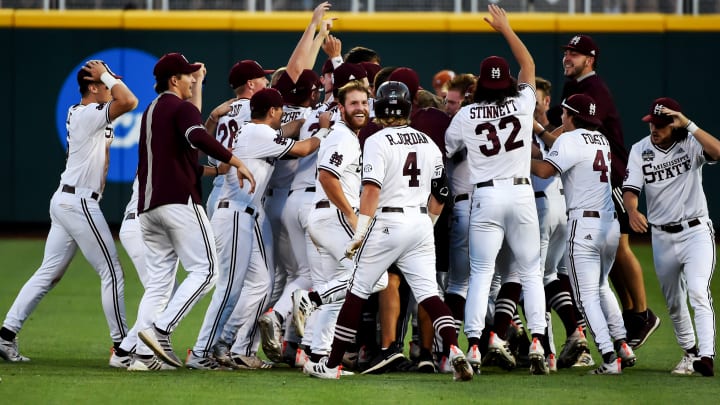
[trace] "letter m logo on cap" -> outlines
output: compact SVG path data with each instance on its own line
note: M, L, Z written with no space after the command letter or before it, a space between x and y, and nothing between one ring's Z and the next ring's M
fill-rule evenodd
M653 114L656 115L662 115L662 109L665 107L661 104L658 104L654 106L653 110Z
M581 37L576 35L570 40L570 44L575 45L576 45L580 42L581 38Z
M596 115L596 104L592 103L590 104L589 105L589 114L592 115Z
M501 77L501 72L500 68L496 67L493 67L491 70L491 78L494 79L500 79Z

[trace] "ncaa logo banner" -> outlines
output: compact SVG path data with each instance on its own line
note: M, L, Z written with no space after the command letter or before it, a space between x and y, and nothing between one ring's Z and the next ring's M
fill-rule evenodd
M66 121L68 108L72 105L79 103L81 99L76 78L77 71L89 60L97 59L105 61L114 72L123 77L122 81L126 84L139 100L138 106L135 110L121 116L113 122L114 128L114 139L110 148L110 165L106 181L123 183L132 182L137 168L138 156L138 142L140 134L141 119L145 107L157 96L153 88L155 81L152 73L157 57L141 50L130 48L111 48L87 56L68 72L57 99L55 117L57 134L63 149L67 151L67 140Z

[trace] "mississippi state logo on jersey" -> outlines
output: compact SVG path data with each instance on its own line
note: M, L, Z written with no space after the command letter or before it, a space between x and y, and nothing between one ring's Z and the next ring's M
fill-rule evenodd
M329 163L339 167L342 164L343 160L343 155L336 152L334 152L331 156L329 162Z
M655 152L650 149L645 149L641 154L643 161L650 161L654 160L655 156Z

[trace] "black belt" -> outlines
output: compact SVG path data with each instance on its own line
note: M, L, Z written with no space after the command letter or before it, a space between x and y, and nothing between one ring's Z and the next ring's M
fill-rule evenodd
M380 212L387 213L403 213L405 212L405 208L399 207L382 207ZM420 213L427 214L427 207L419 207L419 209Z
M306 187L304 190L304 192L314 192L316 191L316 187L314 186L310 186L312 187ZM288 195L292 194L295 190L290 190L288 194ZM267 195L272 195L270 194L269 194Z
M64 185L62 187L62 192L73 194L75 194L76 190L74 186ZM100 195L96 192L92 192L91 197L93 199L97 201Z
M545 192L543 191L535 191L535 198L546 198L547 196ZM559 193L560 195L564 195L564 190L560 188Z
M662 225L656 226L663 231L670 233L677 233L681 232L684 228L681 222L677 224L667 225ZM687 222L688 228L694 227L701 224L700 219L696 218Z
M136 214L134 213L129 213L125 216L124 220L132 220L136 218Z
M600 212L596 211L583 211L582 217L600 218L601 216ZM616 219L617 219L617 213L613 213L613 218Z
M316 203L315 208L330 208L330 202L328 201L320 201Z
M495 185L494 180L490 180L474 184L476 188L489 187L493 186ZM530 180L527 178L513 178L513 185L517 185L530 184Z
M218 205L218 209L227 208L229 208L231 202L227 201L220 201ZM252 216L253 215L255 214L255 210L253 207L247 206L246 206L244 210L244 212Z
M455 203L467 200L469 199L469 194L467 193L463 193L465 194L460 194L455 196L453 202Z

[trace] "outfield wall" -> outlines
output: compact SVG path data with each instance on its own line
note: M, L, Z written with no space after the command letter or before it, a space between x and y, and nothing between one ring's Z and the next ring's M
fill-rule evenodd
M0 180L4 198L0 199L0 223L49 222L48 203L58 184L65 158L63 122L68 105L80 99L73 82L76 69L90 57L105 57L141 100L139 108L118 124L111 160L111 175L101 204L109 222L119 222L130 194L130 181L135 170L137 126L143 109L154 98L152 72L154 60L166 52L181 51L190 59L206 62L208 75L204 90L204 112L233 95L227 85L227 71L237 59L257 59L266 69L284 65L311 16L307 13L282 13L208 12L84 11L46 12L31 10L0 10L0 41L4 48L4 62L0 66L0 116L6 128L0 134L4 148L0 149ZM720 104L713 97L720 92L720 84L714 79L715 65L711 62L720 49L720 15L695 17L671 16L657 14L619 15L512 14L511 22L536 59L537 73L555 83L555 103L562 85L561 47L577 32L592 34L600 48L598 73L606 79L621 113L628 147L648 132L640 119L654 98L667 95L677 99L696 123L720 137L720 123L715 112ZM513 60L504 40L482 20L483 14L413 13L386 13L366 14L332 13L338 17L333 32L343 41L344 50L360 44L379 51L384 66L411 66L419 72L422 86L429 88L432 75L443 68L476 73L483 58L493 53ZM707 169L705 185L715 224L720 223L720 189L714 186L717 168Z

